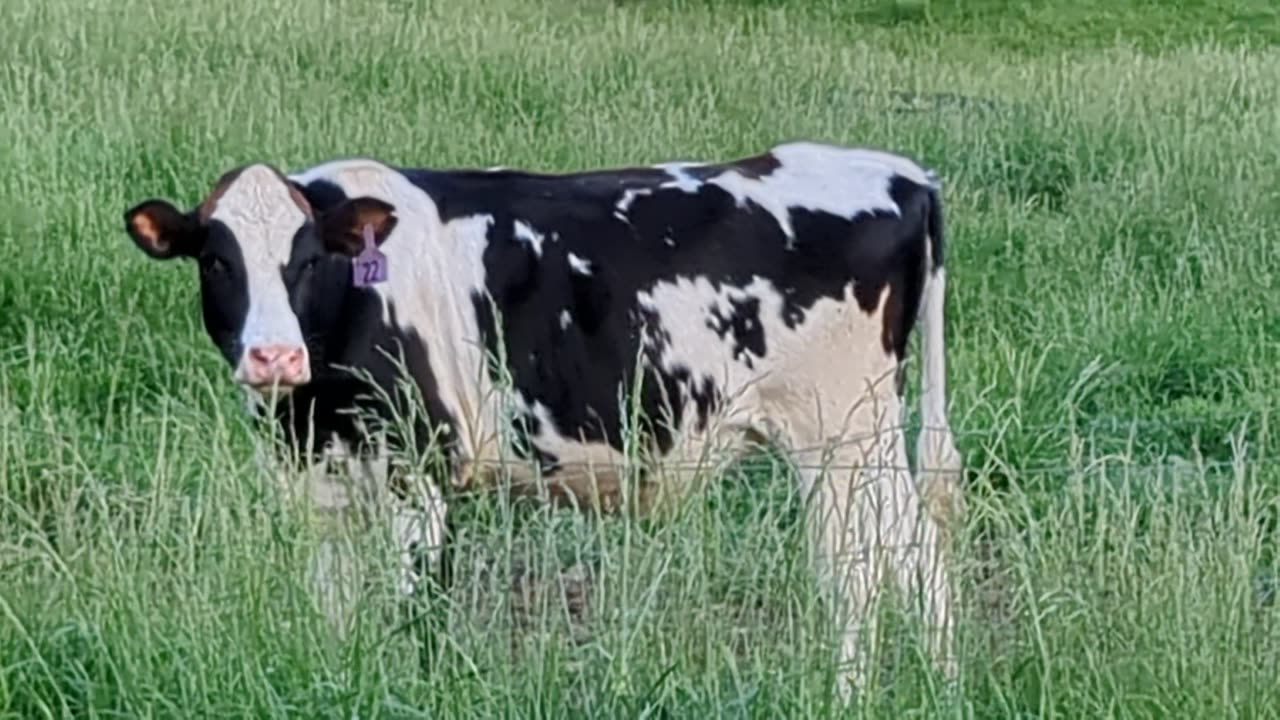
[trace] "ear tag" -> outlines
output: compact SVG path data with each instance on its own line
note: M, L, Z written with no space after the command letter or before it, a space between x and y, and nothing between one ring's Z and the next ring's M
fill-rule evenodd
M360 254L354 258L352 263L353 275L353 282L356 287L367 287L387 281L388 267L387 257L375 245L372 224L366 224L363 228L362 234L364 242L364 247Z

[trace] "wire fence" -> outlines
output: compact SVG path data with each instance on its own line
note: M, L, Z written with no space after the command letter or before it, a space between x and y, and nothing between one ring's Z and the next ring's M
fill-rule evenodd
M967 427L957 424L946 427L905 424L890 427L923 430L949 430L956 438L986 438L1000 436L1013 431L1036 434L1058 434L1066 432L1088 434L1104 431L1112 432L1181 429L1187 426L1228 423L1236 424L1249 421L1265 422L1277 408L1265 407L1244 409L1219 413L1183 417L1176 419L1109 417L1047 423L1026 423L1015 418L1005 419L997 418L991 427ZM137 443L110 439L100 430L94 432L54 430L18 426L0 422L0 431L62 439L72 436L76 442L95 443L133 447ZM176 417L168 416L161 421L174 421ZM816 446L806 449L820 449Z
M1143 433L1194 430L1201 426L1234 427L1241 439L1268 426L1270 408L1217 413L1210 416L1163 419L1109 417L1049 423L1023 423L1014 418L998 421L987 427L938 427L907 424L888 428L924 433L950 431L965 457L966 471L1024 475L1053 475L1117 466L1137 467L1154 472L1169 470L1215 472L1280 466L1280 454L1251 454L1247 443L1238 445L1230 458L1198 456L1191 447L1185 456L1173 454L1157 457L1113 453L1087 454L1083 446L1050 459L1036 456L1042 453L984 451L984 443L995 445L1013 436L1054 436L1063 440L1105 437L1119 443ZM919 472L905 457L896 462L860 457L850 448L864 445L878 433L847 434L825 444L796 447L777 446L778 459L797 472ZM108 449L128 455L157 451L179 434L159 432L180 420L172 415L158 420L148 442L116 437L104 430L59 430L16 425L0 417L0 441L15 437L34 439L80 454ZM613 454L619 462L555 461L543 475L602 472L625 473L641 468L658 473L695 473L720 470L751 455L737 450L733 452L709 453L697 457L633 458L620 451ZM468 466L478 472L500 472L537 462L505 450L505 457L470 460ZM341 450L324 452L329 461L354 459ZM394 452L393 457L404 459L405 454Z

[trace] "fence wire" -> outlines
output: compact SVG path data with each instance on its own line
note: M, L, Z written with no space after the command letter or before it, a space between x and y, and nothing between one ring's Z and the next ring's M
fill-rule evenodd
M1001 420L997 416L989 427L942 426L899 424L887 426L886 430L949 431L958 439L997 438L1013 433L1052 435L1066 433L1087 436L1102 432L1139 432L1157 430L1185 429L1190 426L1227 423L1236 424L1250 419L1265 424L1272 412L1273 408L1260 408L1173 419L1114 418L1046 423L1025 423L1015 420ZM6 424L0 424L0 431L65 440L70 437L77 443L92 443L129 449L137 448L138 444L130 441L109 439L102 431L69 432L65 430L50 430ZM829 444L791 448L789 452L813 452L828 448ZM845 436L846 441L858 442L873 435L869 433L853 437ZM165 420L174 420L172 415Z
M1227 422L1239 429L1266 427L1270 409L1252 409L1195 418L1164 419L1118 418L1074 422L1022 423L1015 420L999 421L988 427L954 427L949 429L962 451L966 473L1024 476L1057 475L1122 468L1153 472L1187 472L1210 473L1266 469L1280 466L1280 454L1251 455L1238 447L1232 459L1171 456L1143 461L1124 454L1087 454L1067 452L1062 459L1025 461L1003 458L992 452L975 453L972 444L1005 439L1013 435L1057 435L1090 440L1104 433L1113 433L1120 442L1142 432L1193 428L1210 422L1218 427ZM557 461L545 471L534 471L534 481L502 482L502 471L536 466L536 462L510 453L504 458L469 461L473 473L487 476L478 486L452 489L451 496L490 492L494 489L542 489L556 481L557 475L606 473L627 477L720 473L745 460L770 465L798 472L879 474L901 472L917 474L922 470L909 464L915 455L909 448L907 462L859 462L846 451L848 446L866 443L878 433L846 434L838 441L803 447L777 447L775 456L753 456L751 452L711 453L695 458L627 457L621 452L622 462ZM186 443L168 429L180 419L168 416L147 426L154 441L147 443L113 438L103 431L69 431L18 426L10 422L0 422L0 439L17 437L47 442L75 454L85 470L93 471L84 450L108 449L128 454L182 451ZM943 432L949 428L907 423L886 428L891 431ZM323 453L324 461L339 462L360 459L332 450ZM9 439L10 452L0 456L13 463L15 440ZM270 461L270 469L278 471L287 467ZM815 462L804 459L814 455L824 459ZM398 452L388 457L397 460L405 455ZM423 463L401 463L410 467ZM497 473L498 481L487 479Z

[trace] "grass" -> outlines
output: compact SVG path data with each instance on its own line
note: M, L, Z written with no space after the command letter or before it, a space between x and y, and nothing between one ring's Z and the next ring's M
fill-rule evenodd
M1280 314L1274 311L1280 207L1280 27L1271 3L1047 3L647 1L306 2L289 8L247 2L228 15L208 5L13 0L0 30L0 414L0 717L433 717L446 716L827 717L831 712L831 642L807 573L790 478L766 458L731 474L667 523L605 521L484 500L471 508L443 663L422 674L413 645L384 613L385 590L375 584L363 600L350 643L331 639L303 587L310 520L274 500L254 463L238 396L200 328L193 272L146 262L121 232L121 210L152 194L194 203L224 169L257 158L294 168L336 155L370 154L402 164L567 168L747 154L794 136L876 145L917 155L945 177L951 235L949 340L952 414L969 467L970 518L962 544L961 692L944 696L913 645L891 642L862 713L877 717L1270 717L1280 714L1280 633L1273 598L1280 453L1269 426L1280 392ZM517 633L507 607L510 564L526 564L546 577L575 562L595 573L587 637L575 639L555 596Z

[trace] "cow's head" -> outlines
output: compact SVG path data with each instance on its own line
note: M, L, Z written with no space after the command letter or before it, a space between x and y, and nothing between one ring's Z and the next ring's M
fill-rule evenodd
M342 302L352 287L351 258L362 252L367 234L380 246L397 224L393 206L370 197L347 198L321 212L314 209L297 185L268 165L252 165L224 174L208 197L197 207L184 213L165 200L149 199L125 212L126 231L146 254L161 261L183 256L198 261L204 324L207 332L232 367L235 381L259 391L288 390L311 381L313 359L325 356L316 343L339 318Z

